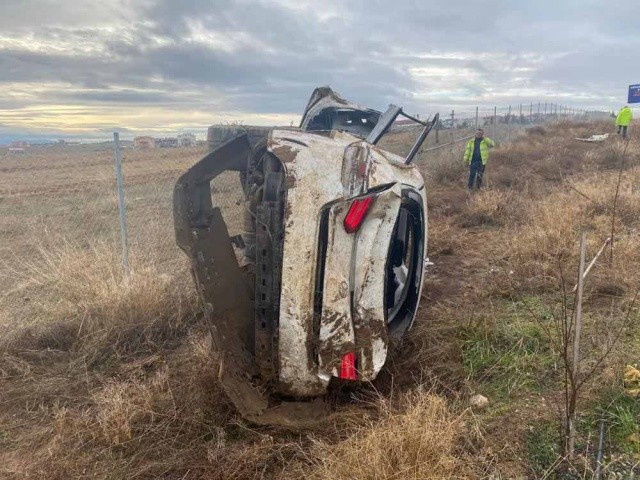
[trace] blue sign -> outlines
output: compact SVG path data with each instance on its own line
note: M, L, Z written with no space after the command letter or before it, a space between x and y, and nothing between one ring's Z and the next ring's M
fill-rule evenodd
M637 85L630 85L629 87L628 98L628 102L629 104L636 103L640 103L640 84L635 84Z

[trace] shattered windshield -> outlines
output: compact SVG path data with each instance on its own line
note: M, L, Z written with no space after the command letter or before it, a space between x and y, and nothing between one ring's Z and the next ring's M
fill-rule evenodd
M338 130L347 132L365 138L375 126L380 116L379 112L368 110L361 110L338 108L325 108L309 121L306 129L311 131L328 130Z

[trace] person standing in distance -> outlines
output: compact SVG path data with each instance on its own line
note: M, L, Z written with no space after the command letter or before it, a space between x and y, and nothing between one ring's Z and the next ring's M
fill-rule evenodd
M627 138L627 130L630 124L633 117L631 109L627 106L624 106L619 112L616 118L617 135L622 132L622 138L625 139Z
M478 129L475 134L475 138L470 139L466 146L463 160L469 167L468 189L471 190L475 187L480 190L484 173L489 156L489 149L496 146L495 142L491 139L484 136L484 130Z

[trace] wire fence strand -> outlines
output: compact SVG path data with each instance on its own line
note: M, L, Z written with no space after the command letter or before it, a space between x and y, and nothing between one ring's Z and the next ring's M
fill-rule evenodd
M121 245L117 183L114 166L113 141L106 141L98 144L37 146L28 147L23 155L11 155L7 149L0 150L0 265L0 303L11 291L28 299L30 286L26 275L17 275L24 267L25 259L33 258L42 249L69 246L80 249L90 249L97 243L110 245L120 251ZM177 247L174 240L172 205L173 186L180 175L206 154L208 148L205 142L192 146L168 148L139 148L130 141L122 141L122 180L132 273L141 262L152 264L160 271L168 274L187 267L184 257ZM427 139L421 154L457 148L459 144L470 138L477 127L485 128L485 134L500 142L508 142L524 129L535 125L561 120L585 121L610 118L606 112L590 112L542 102L533 102L516 106L480 107L442 113L440 121ZM239 176L236 172L226 172L212 182L213 203L220 206L232 236L242 232L245 207ZM404 140L414 133L412 124L393 127L398 135L388 145L393 152L405 156L411 143ZM424 119L430 115L414 115Z

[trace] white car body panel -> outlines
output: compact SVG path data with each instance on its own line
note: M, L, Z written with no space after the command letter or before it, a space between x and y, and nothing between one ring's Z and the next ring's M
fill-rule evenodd
M386 331L384 305L384 288L386 261L389 243L397 216L403 186L419 191L426 207L423 179L415 166L404 164L402 158L379 149L350 134L333 131L328 136L296 130L272 130L268 140L268 150L278 157L284 165L287 187L278 344L279 376L279 392L296 396L312 396L324 393L330 378L338 374L342 355L355 349L359 361L358 372L361 379L373 380L385 363L388 341ZM314 299L321 216L328 203L330 207L322 307L318 331L314 333ZM342 225L352 198L372 190L381 189L359 231L355 234L347 234ZM364 156L366 179L364 185L343 185L343 160L347 148L351 154ZM351 306L353 296L355 309Z

